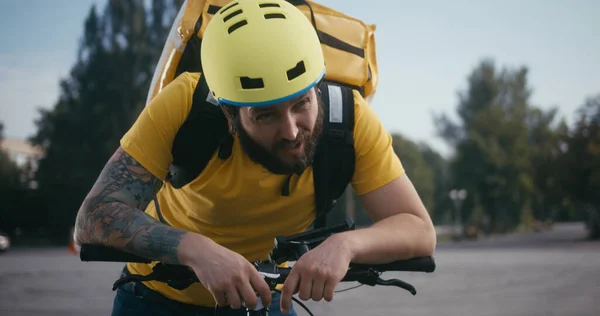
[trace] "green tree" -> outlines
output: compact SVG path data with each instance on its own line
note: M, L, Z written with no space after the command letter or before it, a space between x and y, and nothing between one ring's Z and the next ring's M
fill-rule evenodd
M155 65L162 51L163 45L174 17L182 1L154 0L148 9L146 0L110 0L101 15L93 5L85 22L77 60L68 77L60 82L60 98L51 110L40 110L40 117L36 122L38 131L30 140L44 148L46 155L40 162L37 178L41 195L46 205L45 209L38 210L38 215L46 219L53 235L62 238L67 235L80 205L104 164L118 146L120 137L125 133L144 106Z
M590 236L596 239L600 238L600 122L600 94L587 98L577 111L577 121L574 127L564 138L564 149L559 161L561 169L560 180L565 190L576 203L579 210L586 219L590 230Z
M18 169L16 165L10 158L7 152L0 148L0 190L3 190L9 187L14 187L20 183ZM0 143L2 143L4 138L4 124L0 121Z
M452 188L450 186L450 171L448 161L437 152L426 144L420 144L422 156L425 162L431 169L433 173L434 188L433 197L433 204L429 212L432 216L434 223L447 224L451 217L452 205L450 200L448 197L449 192Z
M435 184L434 171L424 158L424 156L420 146L416 143L399 134L393 134L392 137L394 151L401 161L406 172L415 187L427 210L432 213L434 209L434 200Z
M572 209L571 204L564 191L564 187L560 183L560 175L562 167L560 166L559 159L562 153L561 148L563 143L562 136L568 132L568 127L564 119L555 124L557 109L553 108L547 111L536 108L531 108L528 117L529 140L532 177L535 190L532 197L532 208L534 217L540 220L565 220L572 219L572 214L565 216L562 214L569 213Z
M468 77L468 88L459 94L459 102L457 110L459 123L452 122L445 114L435 118L439 135L456 148L456 156L451 163L453 186L467 189L469 193L465 205L462 222L478 221L482 215L489 221L491 230L500 232L515 228L530 209L530 197L533 191L528 144L528 132L526 121L529 105L530 90L527 81L527 68L497 70L493 61L483 60ZM483 214L474 211L481 210Z
M25 201L25 187L21 180L21 173L18 167L4 150L0 149L0 230L10 232L14 229L19 221L24 217L24 213L20 212ZM2 122L0 122L0 143L3 143L3 134L4 126Z

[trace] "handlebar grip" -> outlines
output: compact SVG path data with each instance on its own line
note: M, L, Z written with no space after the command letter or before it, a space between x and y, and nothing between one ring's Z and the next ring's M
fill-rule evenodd
M355 267L361 269L366 269L370 268L381 272L388 271L398 271L421 272L426 272L430 273L434 271L436 267L435 262L433 257L429 256L423 257L397 261L385 264L351 264L350 267Z
M81 261L93 261L116 262L124 262L147 263L151 263L152 261L138 256L109 247L89 244L82 244L80 251L80 257Z

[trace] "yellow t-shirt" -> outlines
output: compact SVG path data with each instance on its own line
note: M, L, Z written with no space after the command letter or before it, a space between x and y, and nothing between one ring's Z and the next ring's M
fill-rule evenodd
M235 138L230 158L226 160L219 159L215 154L199 177L181 189L174 189L167 181L157 196L163 217L172 226L204 235L221 245L244 256L248 261L265 260L274 245L275 236L300 233L310 226L315 217L313 175L312 168L308 168L302 175L292 177L290 184L290 196L280 195L282 185L287 177L283 175L274 175L252 162ZM172 160L171 148L175 136L191 108L193 92L200 76L198 73L183 73L163 89L142 112L137 120L120 141L124 150L158 178L164 179ZM359 196L383 186L404 173L404 169L392 148L392 139L372 109L359 93L355 91L355 135L356 165L351 184ZM211 294L199 282L182 291L173 289L161 282L144 282L147 286L174 300L197 305L214 306L215 302ZM151 264L128 263L128 267L133 274L147 274L151 272ZM145 212L158 219L154 203L150 203Z

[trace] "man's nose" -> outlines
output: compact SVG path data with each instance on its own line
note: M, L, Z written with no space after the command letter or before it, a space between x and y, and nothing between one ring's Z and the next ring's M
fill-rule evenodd
M299 129L298 129L296 120L292 115L288 114L283 116L280 129L281 137L288 140L296 140Z

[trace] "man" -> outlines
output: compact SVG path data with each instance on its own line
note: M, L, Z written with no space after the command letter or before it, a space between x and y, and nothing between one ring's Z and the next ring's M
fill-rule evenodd
M144 314L213 315L216 303L221 311L232 313L244 304L252 309L260 298L265 306L270 306L271 315L294 314L290 297L297 293L300 299L332 301L335 288L346 272L350 263L381 263L433 254L435 246L435 232L429 216L391 146L391 137L361 95L355 91L355 130L356 166L351 183L366 210L375 223L372 227L336 234L302 257L294 266L279 295L273 294L250 262L267 258L275 236L298 233L308 228L315 218L314 192L311 161L322 130L323 112L318 84L325 74L325 63L319 40L310 22L298 9L282 0L269 1L270 18L266 18L266 8L253 0L241 0L224 7L213 17L204 34L201 56L205 73L183 73L162 90L143 111L105 167L79 210L76 235L79 242L102 244L158 261L189 266L195 271L201 283L180 291L158 282L130 283L118 289L112 315ZM193 92L200 76L204 76L211 91L227 117L234 140L231 156L226 161L214 157L194 181L180 189L175 189L164 181L172 159L171 148L175 136L190 110ZM152 265L129 263L126 270L136 274L150 274ZM170 225L160 223L155 203L149 203L156 194L162 218ZM280 196L282 184L288 181L290 185L289 196Z

